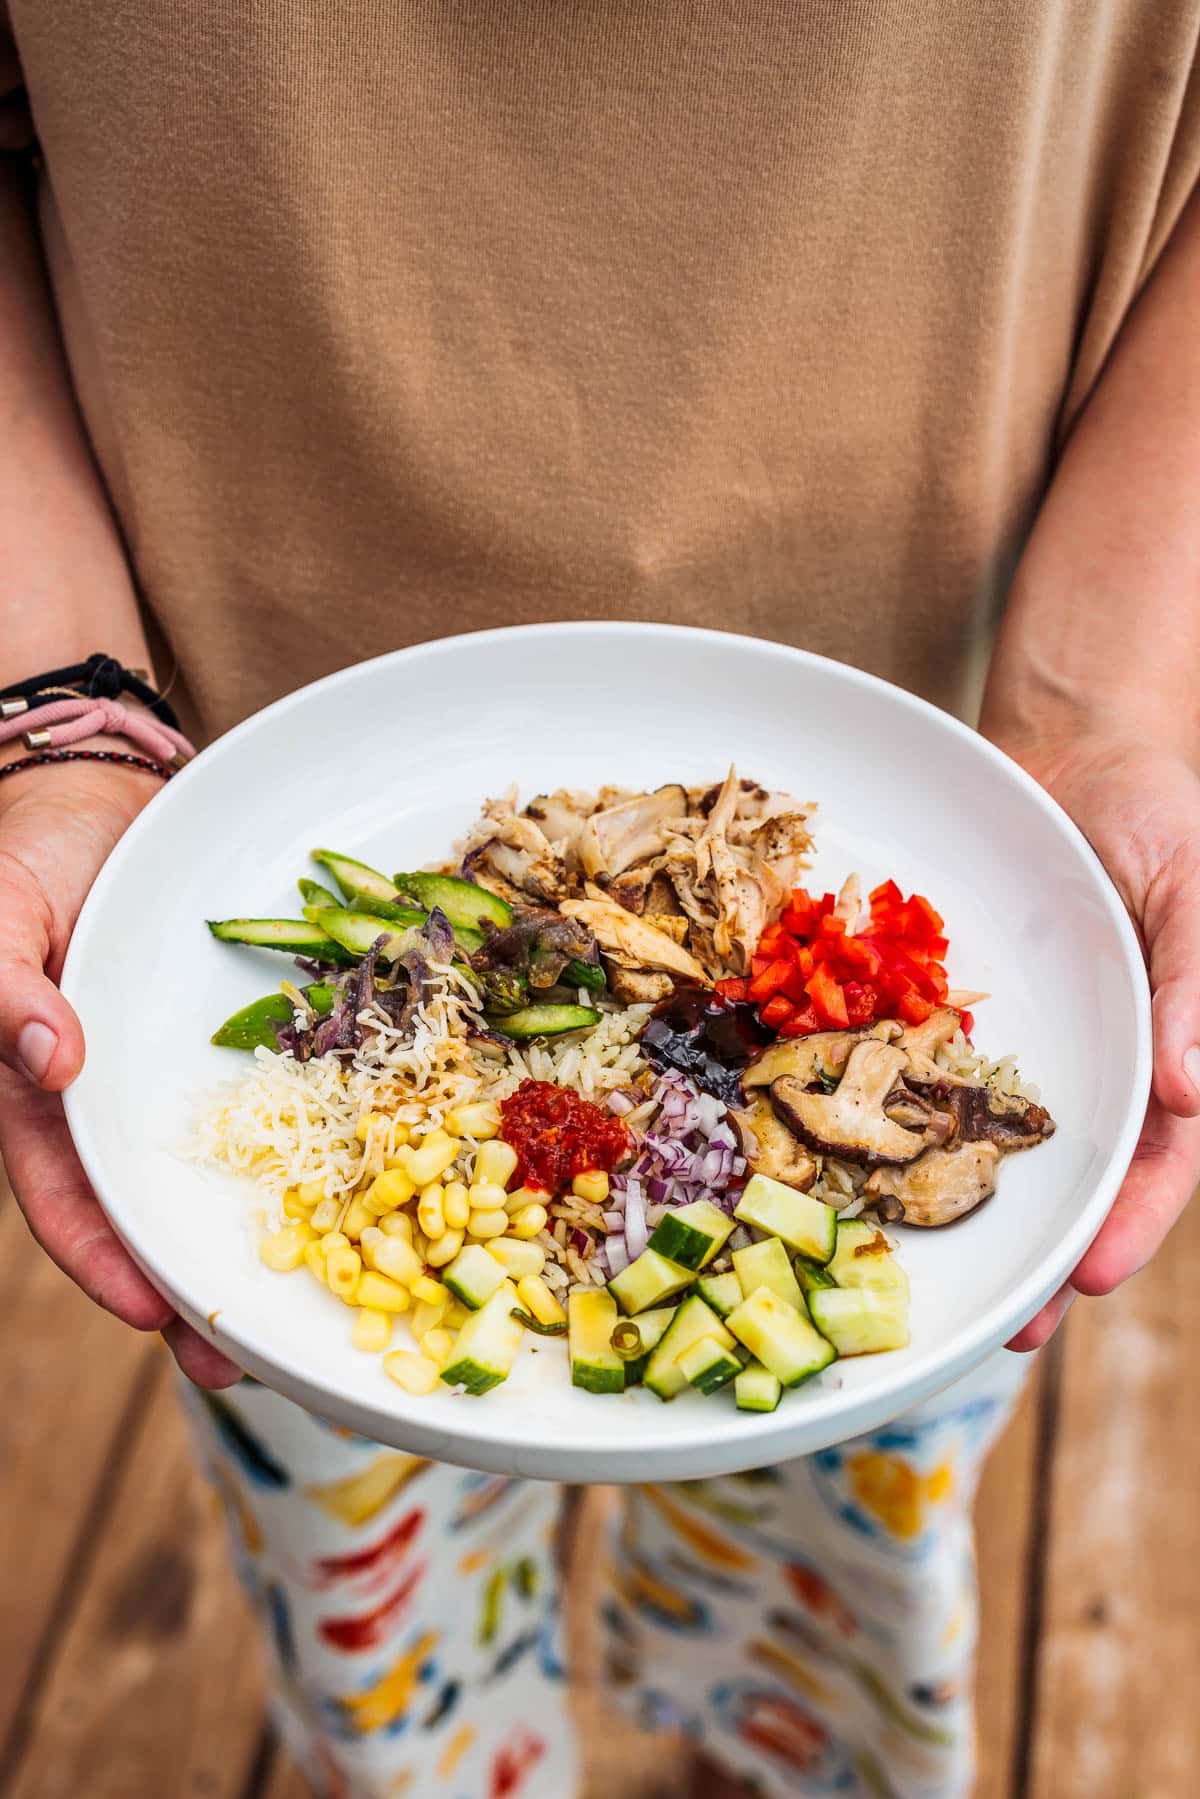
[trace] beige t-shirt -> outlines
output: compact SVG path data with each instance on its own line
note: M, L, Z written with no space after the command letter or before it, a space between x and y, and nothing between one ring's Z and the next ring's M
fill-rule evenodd
M1199 0L472 0L124 0L11 0L10 91L23 79L41 151L45 242L78 396L145 601L177 655L206 731L326 669L430 635L540 618L641 617L752 631L850 660L960 708L1056 453L1200 171Z

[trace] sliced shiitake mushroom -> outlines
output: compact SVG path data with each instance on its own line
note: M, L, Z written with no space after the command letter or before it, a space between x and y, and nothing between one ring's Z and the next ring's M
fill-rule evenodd
M930 1148L905 1167L880 1167L868 1177L863 1194L879 1201L880 1213L917 1227L938 1227L968 1214L994 1191L1001 1150L992 1142L970 1142L949 1149Z
M933 1112L922 1129L911 1129L889 1118L885 1105L897 1087L907 1059L903 1049L871 1037L854 1044L837 1088L831 1092L809 1092L807 1085L789 1076L774 1080L770 1090L773 1108L798 1138L812 1150L851 1161L867 1168L911 1162L933 1143L944 1142L949 1129L942 1118Z

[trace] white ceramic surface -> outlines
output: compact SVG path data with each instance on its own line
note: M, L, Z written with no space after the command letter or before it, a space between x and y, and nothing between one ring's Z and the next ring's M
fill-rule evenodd
M328 1419L406 1449L488 1470L581 1481L704 1476L808 1452L885 1421L954 1379L1007 1339L1062 1283L1104 1219L1136 1141L1150 1080L1149 1004L1140 952L1120 902L1079 832L1023 772L959 723L880 681L816 657L737 636L601 623L492 632L432 643L342 671L277 703L218 741L153 801L101 872L76 928L62 984L88 1034L88 1061L66 1104L81 1158L117 1230L162 1292L247 1370ZM525 798L546 787L718 780L732 759L743 773L819 802L814 886L834 886L850 868L927 893L948 920L951 982L994 994L978 1011L976 1042L990 1054L1015 1049L1059 1123L1050 1145L1004 1162L997 1197L960 1225L941 1232L902 1231L901 1255L912 1277L913 1342L907 1351L840 1364L764 1416L737 1413L728 1397L660 1402L644 1390L607 1398L572 1391L558 1344L525 1351L511 1380L487 1397L408 1397L350 1343L347 1309L305 1276L271 1274L255 1254L257 1197L250 1185L191 1166L174 1153L203 1094L238 1070L238 1057L207 1042L218 1022L289 972L285 958L212 941L204 918L296 912L295 880L313 844L332 844L388 870L441 857L485 796L518 781Z

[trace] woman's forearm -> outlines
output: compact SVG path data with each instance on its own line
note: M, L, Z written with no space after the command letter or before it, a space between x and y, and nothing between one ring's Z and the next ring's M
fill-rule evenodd
M1018 569L988 682L983 724L988 734L1010 744L1098 731L1120 736L1147 737L1194 760L1200 757L1200 374L1200 200L1195 194L1126 326L1092 397L1072 434Z
M25 188L17 170L0 161L0 685L50 666L79 660L96 650L107 650L130 664L148 665L147 647L121 542L85 437L69 381Z

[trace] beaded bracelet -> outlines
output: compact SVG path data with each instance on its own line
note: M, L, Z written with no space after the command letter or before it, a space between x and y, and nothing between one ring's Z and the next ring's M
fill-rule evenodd
M154 774L168 781L176 771L148 758L128 753L93 750L61 750L34 754L0 766L0 780L31 767L87 761L107 762L137 768Z

